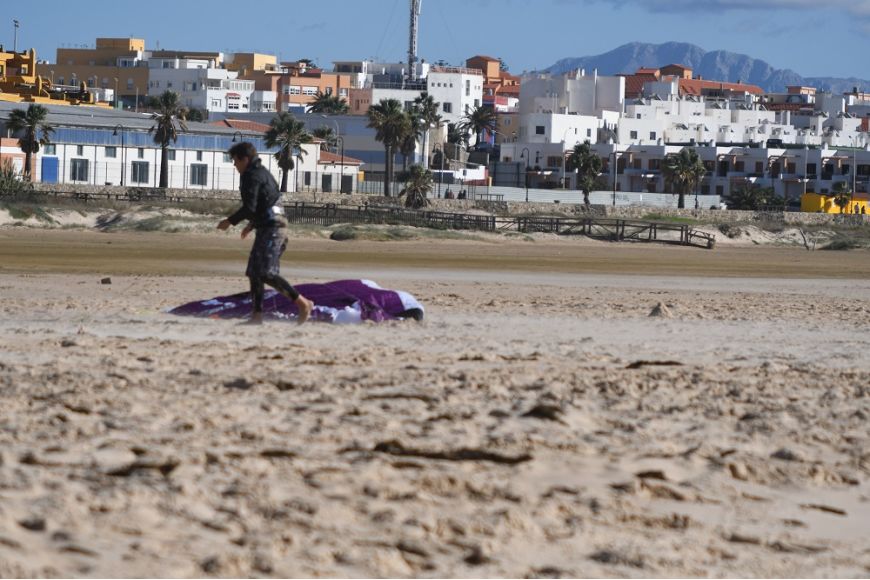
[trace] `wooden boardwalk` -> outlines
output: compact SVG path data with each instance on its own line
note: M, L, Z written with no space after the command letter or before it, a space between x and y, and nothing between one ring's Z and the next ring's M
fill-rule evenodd
M312 204L301 201L285 205L286 217L291 223L327 226L339 224L378 224L401 225L442 229L487 231L515 231L525 233L542 232L563 235L582 235L593 238L615 241L654 242L700 247L710 249L715 246L715 236L696 230L687 224L664 222L591 217L572 218L554 217L507 217L420 210L416 211L398 207L360 205Z

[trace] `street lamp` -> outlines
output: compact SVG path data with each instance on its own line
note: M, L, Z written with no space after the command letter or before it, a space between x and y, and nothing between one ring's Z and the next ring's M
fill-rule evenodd
M121 141L122 157L121 180L121 186L125 185L126 164L125 149L125 139L126 127L119 124L114 127L113 132L113 136L118 136L120 130Z
M529 150L527 147L523 147L521 154L521 159L525 159L526 163L525 180L525 202L528 203L529 199Z
M243 140L243 136L241 132L239 131L235 131L233 135L232 141L233 143L237 142L241 142Z
M321 114L320 117L324 118L331 121L334 125L336 130L335 133L336 137L340 137L340 131L339 126L336 120L329 117L329 116Z
M567 134L571 127L567 127L563 133L562 146L562 173L561 177L562 181L562 189L568 189L565 187L566 175L566 154L565 156L567 141Z
M340 159L341 157L340 166L340 170L341 172L339 180L339 193L343 193L342 188L343 190L344 164L344 146L343 137L337 135L336 141L340 148ZM348 191L347 193L349 194L352 192Z
M443 168L444 154L441 146L436 144L433 150L438 152L439 159L440 165L439 178L437 192L437 197L440 198L441 196L441 187L443 180Z

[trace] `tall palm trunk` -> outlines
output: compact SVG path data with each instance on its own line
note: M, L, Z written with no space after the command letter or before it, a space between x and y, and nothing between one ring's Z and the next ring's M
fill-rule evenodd
M27 177L29 181L33 182L33 174L31 164L32 166L32 153L29 149L25 154L25 162L24 173L26 177Z
M422 161L421 165L426 169L429 169L429 151L430 129L428 125L423 135L423 142Z
M288 178L289 169L282 169L282 174L281 179L280 190L282 193L287 192Z
M387 145L385 147L385 170L384 193L385 197L391 197L391 189L390 184L392 177L392 150L391 146Z
M163 145L161 148L161 157L159 179L159 188L168 188L168 166L167 168L168 154L167 145Z
M678 208L680 209L684 209L685 207L685 194L684 192L681 187L681 189L678 196Z

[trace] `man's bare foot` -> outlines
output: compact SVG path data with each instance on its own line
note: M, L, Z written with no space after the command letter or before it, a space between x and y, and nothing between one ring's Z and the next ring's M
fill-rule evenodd
M262 325L264 321L263 312L254 312L249 319L241 323L241 325Z
M314 306L313 302L300 295L295 301L298 309L298 318L297 320L298 324L303 324L308 320Z

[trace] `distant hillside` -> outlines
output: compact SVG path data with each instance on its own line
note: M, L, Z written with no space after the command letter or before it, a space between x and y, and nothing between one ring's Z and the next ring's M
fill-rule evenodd
M699 75L706 79L754 84L769 92L784 92L787 85L804 85L835 93L851 91L855 87L866 90L870 89L870 81L852 78L846 79L827 77L804 77L789 69L775 69L766 62L746 55L724 51L706 51L699 47L688 43L669 42L663 44L629 43L601 55L572 58L563 58L544 71L559 74L581 68L589 72L596 68L601 75L611 75L621 73L632 73L642 67L656 68L669 64L679 64L693 68L694 75Z

